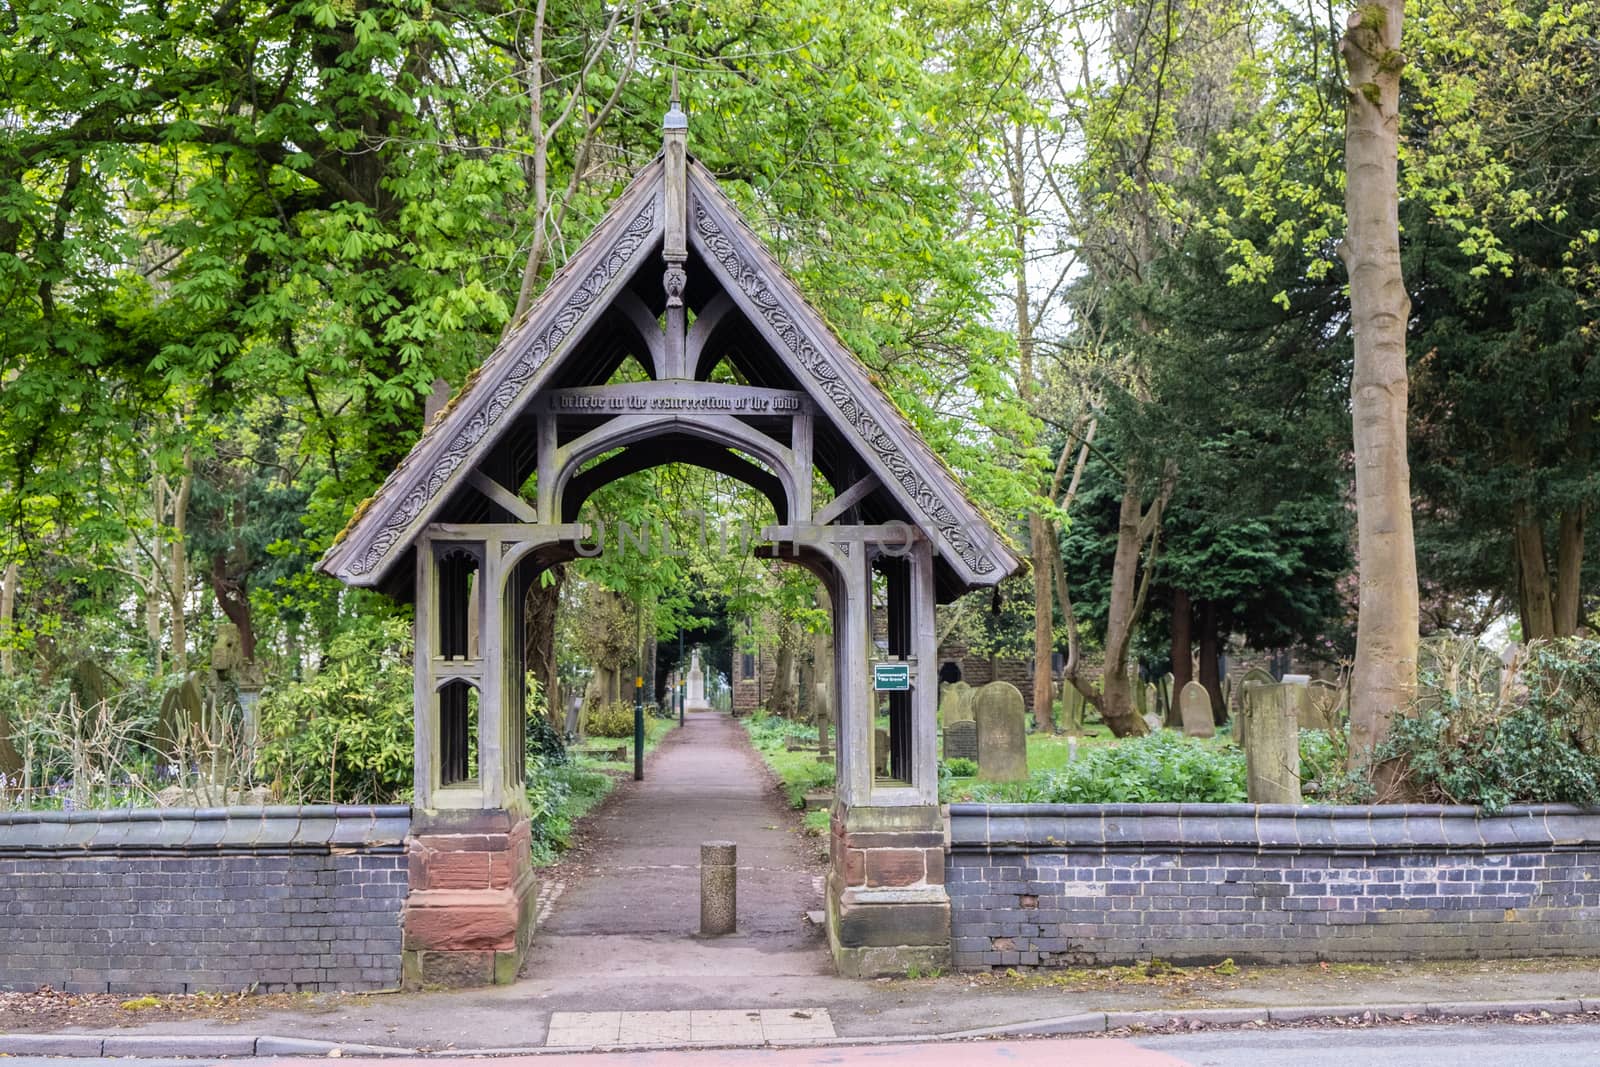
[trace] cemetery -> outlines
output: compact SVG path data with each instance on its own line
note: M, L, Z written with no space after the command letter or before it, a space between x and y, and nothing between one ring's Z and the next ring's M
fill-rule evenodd
M35 349L0 352L0 465L0 991L80 994L351 993L511 987L586 967L704 976L731 958L848 980L1092 967L1600 957L1600 576L1583 531L1596 506L1593 229L1549 249L1448 195L1399 199L1393 126L1401 90L1385 22L1354 19L1327 53L1364 72L1347 121L1388 145L1388 188L1362 191L1381 159L1336 184L1353 199L1280 224L1260 174L1297 168L1264 125L1234 129L1229 174L1153 115L1143 149L1094 144L1070 177L1072 107L1106 108L1112 85L1037 116L1020 104L1052 78L982 94L1010 34L986 27L987 55L918 54L904 105L860 115L849 93L802 133L772 131L787 92L702 69L680 86L675 59L647 76L641 6L628 41L620 4L566 84L518 53L515 104L572 91L556 120L477 111L499 59L471 71L472 90L400 95L377 128L405 129L409 164L374 154L375 176L321 143L316 120L267 149L238 129L145 124L88 163L40 133L34 200L59 204L20 231L0 216L0 267L83 233L94 249L6 294L7 336L51 335ZM1502 386L1452 362L1486 334L1505 335L1490 364L1525 342L1581 365L1535 444L1483 440ZM1467 234L1487 261L1443 243L1413 310L1402 279L1401 229L1440 242L1430 226ZM1185 57L1178 126L1247 106L1202 99L1211 45ZM974 98L995 100L1006 139L943 129ZM129 201L101 216L76 191L120 166ZM792 169L766 153L825 132L834 160ZM1108 29L1113 69L1137 89L1152 58ZM271 176L218 154L216 188L180 156L228 144ZM1435 136L1481 140L1427 85ZM1593 188L1558 203L1494 192L1561 226ZM768 42L777 66L828 37ZM1517 425L1556 402L1539 394L1502 416ZM486 30L455 43L462 58L500 47ZM247 213L224 231L169 219ZM460 130L408 126L457 106ZM1543 308L1480 322L1499 299ZM1437 45L1431 61L1470 66L1463 47ZM25 179L0 156L0 193ZM398 56L421 29L392 26ZM515 129L516 160L489 147Z

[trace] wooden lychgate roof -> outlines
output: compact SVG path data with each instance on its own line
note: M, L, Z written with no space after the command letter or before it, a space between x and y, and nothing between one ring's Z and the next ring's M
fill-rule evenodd
M662 397L715 393L705 379L724 360L749 391L796 396L811 417L810 444L814 464L840 496L850 495L850 518L861 523L905 522L922 531L934 544L941 599L994 583L1021 568L1019 559L968 497L955 474L941 462L804 297L710 173L685 155L669 121L667 151L643 169L512 331L428 426L412 450L354 517L318 567L348 583L407 594L412 569L403 565L422 530L433 523L529 521L536 517L514 495L537 470L540 441L550 448L551 398L595 391L631 356L653 380L650 386ZM688 401L683 414L656 419L641 430L654 436L649 453L607 460L621 473L676 457L741 476L779 500L779 481L735 453L743 450L738 435L704 440ZM676 336L668 311L681 302ZM571 521L571 516L544 515L542 521Z

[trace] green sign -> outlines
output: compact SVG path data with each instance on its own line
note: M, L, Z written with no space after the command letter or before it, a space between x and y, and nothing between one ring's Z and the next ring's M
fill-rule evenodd
M906 691L911 689L911 665L906 663L876 663L874 667L874 691Z

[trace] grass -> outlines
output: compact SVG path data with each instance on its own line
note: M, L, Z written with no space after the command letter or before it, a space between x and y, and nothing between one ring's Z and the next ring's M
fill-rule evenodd
M754 746L781 781L789 804L796 808L804 807L804 795L807 791L833 787L835 775L833 762L819 762L816 751L789 751L785 748L788 737L800 737L815 743L816 729L811 724L778 718L759 712L742 721ZM807 812L804 823L808 831L821 832L827 829L828 811Z
M955 776L941 763L940 798L944 803L968 800L1095 803L1172 801L1213 802L1244 801L1244 771L1242 754L1224 736L1208 739L1185 739L1166 730L1141 738L1117 740L1104 725L1095 724L1077 739L1077 761L1071 760L1072 738L1045 733L1027 735L1029 779L1015 783L986 783L975 777Z
M573 827L611 792L617 782L632 771L632 739L595 738L569 747L567 763L530 767L529 798L534 813L532 850L535 867L552 865L572 846ZM677 720L646 717L645 750L648 754L677 727ZM620 745L626 748L622 759L602 759L592 754L595 749L614 748Z

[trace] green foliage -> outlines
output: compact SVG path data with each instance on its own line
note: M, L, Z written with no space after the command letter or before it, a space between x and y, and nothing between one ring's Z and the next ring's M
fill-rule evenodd
M1178 802L1237 803L1246 800L1246 773L1243 753L1230 746L1222 747L1162 730L1111 745L1092 748L1062 769L1034 773L1025 782L984 784L973 787L969 794L971 800L998 802L1065 803L1161 803Z
M803 807L805 792L831 787L836 779L833 761L818 761L816 753L807 751L788 751L785 746L788 737L815 739L815 729L804 724L760 711L742 721L752 741L764 760L779 778L790 805L796 808Z
M582 732L589 737L630 738L634 737L634 710L632 704L626 701L618 701L613 703L597 705L585 710L582 722Z
M959 757L943 761L940 763L941 777L948 775L949 777L966 778L974 777L978 772L978 766L975 760Z
M565 760L555 762L539 757L531 757L527 767L527 793L530 806L533 862L537 866L546 866L555 862L559 855L571 846L573 825L609 794L616 781L610 774Z
M302 681L285 681L267 686L260 700L262 742L259 763L261 778L273 783L278 794L304 802L383 803L407 801L413 785L413 679L409 621L399 616L381 619L364 617L334 635L322 666Z
M535 712L528 715L526 739L526 754L529 760L540 760L549 765L557 765L567 761L568 755L563 734L543 712Z
M1378 757L1399 762L1408 791L1424 801L1478 805L1491 812L1513 803L1563 802L1590 805L1600 802L1600 642L1591 638L1532 644L1520 673L1523 689L1501 700L1499 690L1461 684L1438 665L1424 662L1419 679L1419 707L1395 721Z

